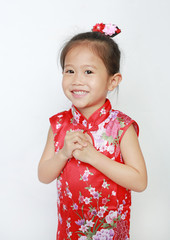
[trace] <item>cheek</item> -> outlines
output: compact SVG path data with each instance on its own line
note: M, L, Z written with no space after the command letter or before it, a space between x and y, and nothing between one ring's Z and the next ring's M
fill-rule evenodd
M95 79L94 80L90 82L91 87L94 89L100 89L98 90L103 89L104 85L105 85L103 79L99 78Z
M62 80L62 87L64 91L67 87L67 82L64 77Z

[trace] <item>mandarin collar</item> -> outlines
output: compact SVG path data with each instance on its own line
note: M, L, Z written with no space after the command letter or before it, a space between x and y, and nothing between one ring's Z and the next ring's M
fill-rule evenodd
M88 119L73 105L71 106L71 110L73 117L72 116L71 122L74 126L78 126L79 127L85 131L97 131L98 129L98 125L106 119L109 115L110 111L112 108L110 101L106 97L106 100L104 104L91 115Z

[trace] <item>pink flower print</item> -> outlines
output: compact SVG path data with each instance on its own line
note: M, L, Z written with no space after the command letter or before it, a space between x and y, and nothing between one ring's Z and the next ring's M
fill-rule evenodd
M120 204L119 206L119 210L123 211L123 204Z
M92 194L92 196L95 192L95 188L92 188L92 186L89 190L90 194Z
M115 196L116 196L116 192L114 191L112 191L112 195Z
M84 181L88 181L88 175L84 174L82 177L83 182Z
M114 218L117 218L117 211L110 211L109 214L111 216Z
M78 124L77 123L76 119L73 117L74 118L70 119L70 122L74 125Z
M98 217L101 218L103 217L103 212L101 211L100 210L97 214Z
M77 123L79 123L80 116L81 115L77 112L76 111L74 117Z
M72 194L68 188L67 186L66 191L66 192L69 198L72 198Z
M68 235L69 239L72 235L72 232L69 232Z
M78 229L84 233L85 231L86 233L88 229L86 225L80 225L82 226Z
M87 220L86 222L86 226L91 227L93 227L94 223L94 222L91 221L93 220Z
M118 120L116 119L112 120L111 120L106 127L106 135L108 136L112 136L114 140L116 138L118 133L118 129L120 128L120 124Z
M80 219L77 221L75 221L76 224L80 226L85 224L85 219Z
M59 215L59 220L62 225L62 218L60 214Z
M91 198L86 197L84 200L85 204L89 204L91 202L90 199Z
M103 145L100 146L99 151L102 152L106 151L107 147L104 143Z
M95 191L93 194L92 194L94 199L99 199L99 195L100 197L99 193Z
M123 213L121 216L122 221L123 220L125 220L125 215Z
M106 114L106 112L105 108L102 108L100 112L100 116L104 114Z
M87 126L87 121L84 119L82 122L82 123L86 128Z
M71 226L70 222L67 222L67 228L70 228Z
M91 212L92 215L96 216L97 214L97 212L94 208Z
M88 168L84 171L84 172L83 176L79 175L81 176L80 179L80 180L87 181L88 181L88 177L89 175L93 175L94 174L90 172Z
M105 178L104 181L102 185L103 188L105 188L109 189L110 184L107 184L106 180L105 182Z
M70 220L72 219L68 218L67 222L67 226L66 231L68 238L70 238L72 234L73 233L69 231L70 226L71 228Z
M75 202L72 207L73 207L73 210L78 210L78 206Z
M87 213L88 214L84 213L85 220L86 219L91 219L92 218L92 214L90 209ZM91 202L91 201L90 200L90 202Z
M105 204L103 205L107 204L107 198L103 198L102 200L102 204Z
M115 33L117 29L116 25L110 24L106 24L104 30L103 28L103 33L104 31L106 36L107 35L112 36L114 33L115 35Z
M107 209L106 207L102 206L101 208L100 206L100 211L103 213L105 213Z
M95 145L97 149L101 150L102 153L104 151L108 148L106 147L107 141L101 138L101 134L100 136L95 135L97 136L93 136L95 137Z
M105 239L109 240L113 240L113 237L115 234L113 229L108 230L110 229L102 229L99 231L97 231L96 235L93 236L93 240L105 240Z
M109 215L107 215L106 218L105 218L107 223L110 224L113 222L113 218Z
M90 172L88 168L87 170L85 170L84 174L88 175L86 176L90 175Z
M81 237L77 239L79 240L87 240L87 237L85 236L81 236Z
M84 196L80 195L78 199L80 203L83 203L84 199Z
M110 224L113 222L113 219L117 218L117 211L110 211L108 215L105 217L107 218L105 218L107 223Z
M67 207L64 203L63 205L63 210L66 211L67 209Z
M59 129L61 126L62 125L58 122L56 125L56 129Z
M112 143L111 145L107 146L107 151L111 154L113 154L115 149L115 147Z
M107 187L107 182L103 182L102 187L105 188Z

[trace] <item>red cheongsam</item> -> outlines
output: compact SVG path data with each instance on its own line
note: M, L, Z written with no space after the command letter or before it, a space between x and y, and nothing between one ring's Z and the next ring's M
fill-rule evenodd
M57 185L58 195L57 199L58 211L58 221L57 240L64 240L68 239L75 240L98 240L102 239L113 240L125 240L130 239L129 233L130 221L131 191L115 183L99 171L90 165L82 162L74 158L68 159L68 161L57 180ZM137 123L128 116L117 110L113 110L110 101L106 99L105 104L97 110L87 119L86 119L73 104L70 110L59 113L49 118L54 137L55 152L57 152L64 146L64 139L67 131L75 131L80 130L89 134L93 142L93 146L100 152L113 160L123 164L124 162L120 150L120 143L124 133L132 123L138 136L139 130Z

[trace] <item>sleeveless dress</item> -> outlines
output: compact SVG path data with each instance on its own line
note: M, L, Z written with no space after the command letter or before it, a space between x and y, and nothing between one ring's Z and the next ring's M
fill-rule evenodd
M103 239L112 240L126 240L130 239L129 233L130 221L131 191L117 184L89 164L81 162L77 159L71 157L68 161L57 180L57 185L58 227L56 239L61 240L71 239L74 240L99 240ZM92 114L89 119L85 118L73 104L69 111L62 112L52 116L49 119L54 136L54 140L55 152L57 152L63 147L65 135L67 131L75 131L80 130L88 133L91 137L93 142L93 146L100 152L113 160L123 164L124 162L120 150L120 143L124 134L130 125L133 124L138 137L139 131L138 124L128 116L117 110L112 109L110 101L107 98L104 105Z

